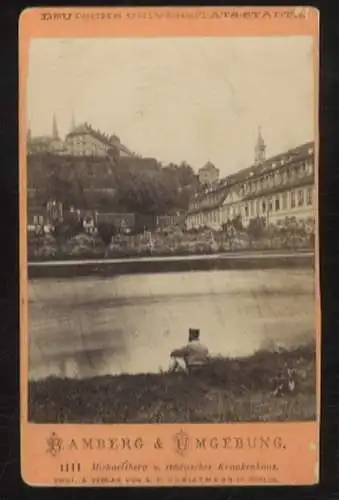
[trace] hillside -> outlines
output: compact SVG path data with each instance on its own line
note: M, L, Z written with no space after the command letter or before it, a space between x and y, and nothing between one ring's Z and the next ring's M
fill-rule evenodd
M191 167L187 164L162 166L153 158L123 158L115 161L108 158L79 157L65 156L47 153L28 155L27 160L28 186L30 203L34 203L38 199L41 204L50 199L61 201L65 206L74 206L79 208L94 209L105 211L118 211L135 212L143 214L163 214L176 210L187 209L189 200L197 182L196 177Z

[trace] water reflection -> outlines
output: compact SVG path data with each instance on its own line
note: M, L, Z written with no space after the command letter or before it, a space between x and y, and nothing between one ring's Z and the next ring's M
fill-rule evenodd
M167 368L170 350L186 342L188 328L197 326L201 329L202 339L212 353L232 356L249 354L261 347L286 346L308 341L314 334L314 280L312 270L295 270L231 271L216 271L122 276L104 279L92 278L82 278L67 280L31 280L29 286L30 377L39 378L51 375L67 377L89 377L102 374L126 372L130 373L156 371Z

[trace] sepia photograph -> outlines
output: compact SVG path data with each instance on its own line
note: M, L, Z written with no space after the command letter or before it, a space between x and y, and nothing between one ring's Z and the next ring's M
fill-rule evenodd
M316 421L316 239L317 225L315 69L313 36L218 37L32 38L29 45L27 69L27 205L26 224L28 273L28 422L56 424L290 422Z

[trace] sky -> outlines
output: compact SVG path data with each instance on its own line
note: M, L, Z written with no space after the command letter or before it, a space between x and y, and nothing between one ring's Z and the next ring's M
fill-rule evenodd
M118 135L123 143L135 153L156 158L163 163L187 161L196 170L211 160L220 170L221 175L226 175L252 164L259 125L267 147L267 157L314 139L314 75L311 37L265 37L252 38L237 37L209 38L168 38L36 39L31 42L29 56L29 69L27 89L28 118L33 136L51 134L53 112L56 116L59 132L62 138L69 132L73 113L76 124L86 121L106 133Z

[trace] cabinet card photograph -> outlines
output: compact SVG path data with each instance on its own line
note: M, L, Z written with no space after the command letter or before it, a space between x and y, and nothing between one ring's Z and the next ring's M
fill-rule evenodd
M103 8L30 8L22 12L19 23L20 227L21 385L21 465L23 481L34 486L161 486L304 485L318 483L320 391L320 314L318 216L318 13L314 8L296 7Z

